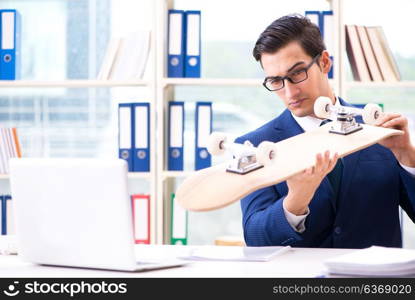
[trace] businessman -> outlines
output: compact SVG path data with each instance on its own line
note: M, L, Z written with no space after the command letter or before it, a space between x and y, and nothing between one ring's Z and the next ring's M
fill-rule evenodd
M399 114L385 114L376 125L388 128L395 128L404 131L404 135L388 138L379 143L340 159L336 153L325 152L317 155L315 166L279 184L258 190L241 200L245 241L250 246L290 245L296 247L364 248L373 245L402 247L402 241L399 216L399 207L403 208L410 218L415 222L415 147L410 141L407 118ZM256 130L238 138L236 142L241 143L248 140L256 146L263 141L277 142L318 127L323 122L314 115L313 106L316 99L320 96L329 97L334 105L351 106L347 102L335 95L329 85L328 74L332 64L317 26L313 24L306 18L299 15L290 15L278 19L268 26L258 39L253 50L253 55L262 67L266 75L263 85L268 90L275 93L284 102L286 109L277 117Z

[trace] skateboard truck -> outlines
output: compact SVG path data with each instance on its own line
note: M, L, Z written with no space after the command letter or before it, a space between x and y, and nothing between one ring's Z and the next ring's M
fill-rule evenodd
M355 121L355 114L346 112L343 108L343 107L337 111L337 118L335 122L334 121L329 132L338 134L347 135L360 130L364 128L361 125Z
M238 150L233 152L233 158L227 168L227 171L230 172L240 174L245 174L260 168L264 166L258 162L255 151L255 147L249 141L245 141L245 142L240 149L234 149L240 147L233 147L233 150Z
M264 166L257 161L256 148L248 140L243 144L231 143L227 142L227 135L219 132L213 132L210 137L210 139L208 147L208 151L213 155L221 155L227 150L231 152L233 156L233 158L227 167L227 171L243 175L260 168Z
M314 105L314 111L316 116L320 118L329 119L333 120L331 127L329 131L331 133L339 134L344 135L348 135L364 128L356 121L355 117L358 115L362 115L363 121L367 124L374 125L381 115L382 114L381 109L377 104L370 103L365 106L363 110L355 107L343 106L336 106L332 104L330 98L326 97L319 97L316 101Z
M227 167L226 171L243 175L273 163L274 159L276 156L276 147L273 142L265 141L261 142L256 148L250 141L245 141L244 144L232 143L227 142L227 138L226 134L218 132L213 132L210 136L208 146L208 151L213 155L222 155L227 150L231 152L234 157Z

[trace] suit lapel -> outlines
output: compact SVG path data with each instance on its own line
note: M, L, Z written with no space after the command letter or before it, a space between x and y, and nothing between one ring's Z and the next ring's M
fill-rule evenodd
M286 109L280 116L281 117L276 118L274 124L274 128L277 132L276 133L278 137L277 140L283 140L299 134L303 133L304 131L295 120L292 116L290 111Z

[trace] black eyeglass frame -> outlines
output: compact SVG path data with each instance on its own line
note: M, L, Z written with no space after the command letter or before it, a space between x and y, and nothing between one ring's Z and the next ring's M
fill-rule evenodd
M297 84L304 81L308 79L308 71L311 67L318 59L321 55L322 54L317 54L307 66L302 69L296 71L293 73L305 72L305 78L300 80L301 81L295 81L291 78L292 74L281 77L282 76L269 76L265 78L262 84L268 91L277 91L283 89L285 86L285 80L289 80L292 84ZM266 84L269 79L278 79L282 81L282 85L280 88L274 89L270 89Z

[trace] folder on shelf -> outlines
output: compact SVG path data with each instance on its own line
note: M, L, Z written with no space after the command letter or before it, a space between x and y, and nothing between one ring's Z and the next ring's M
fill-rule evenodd
M133 213L134 235L134 239L136 244L150 244L150 195L145 195L137 194L131 196L132 202Z
M168 77L184 77L184 65L185 43L186 38L185 29L185 19L183 10L169 10L168 15Z
M14 218L14 214L12 197L10 195L6 195L4 196L5 208L5 213L6 219L5 223L6 227L5 230L5 234L9 235L15 233Z
M332 66L328 74L328 78L332 79L333 77L333 73L334 59L333 55L335 52L334 46L335 44L334 38L335 40L334 30L335 26L334 22L334 18L333 11L322 11L320 15L320 30L327 50L329 54L332 61Z
M128 171L131 172L133 171L133 166L132 139L133 135L132 128L133 121L132 104L130 103L120 103L118 110L118 125L119 130L118 134L119 154L119 158L126 160L128 164Z
M1 235L5 235L6 233L6 205L4 197L5 197L4 195L0 195L0 227Z
M371 81L371 79L367 66L363 53L360 41L357 30L355 25L345 25L346 31L346 49L347 55L349 59L354 80L367 82Z
M378 82L383 81L383 77L382 76L371 45L370 42L365 26L356 26L357 33L358 33L361 44L363 54L365 58L369 72L371 76L372 80Z
M187 245L188 235L188 212L175 201L175 195L173 192L171 195L171 244L174 245L178 244L183 245Z
M169 102L168 119L168 170L182 171L184 167L184 154L183 150L184 144L184 102L171 101Z
M196 102L196 113L195 120L196 122L195 127L196 131L195 144L195 169L197 170L209 167L211 166L211 156L207 150L208 143L209 137L212 131L212 102Z
M133 115L132 120L133 128L132 133L133 131L133 172L146 172L150 171L150 103L133 103Z
M9 195L2 195L0 196L1 206L1 234L4 235L10 234L14 234L14 227L13 210L13 206L12 197Z
M310 21L319 27L321 33L320 21L320 11L305 11L305 16L310 19Z
M318 26L322 37L324 41L327 50L330 55L330 58L332 62L332 66L327 76L331 79L333 78L333 73L334 59L333 55L335 50L334 49L335 42L334 39L335 38L334 33L334 20L333 11L305 11L305 16L309 18L311 22Z
M20 79L20 75L21 71L20 62L21 61L20 54L21 28L21 18L19 13L17 10L8 9L4 10L0 10L0 80L11 80Z
M185 13L186 37L185 57L184 72L185 76L183 77L199 78L201 73L201 11L186 11Z

